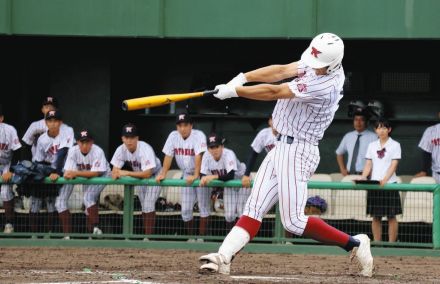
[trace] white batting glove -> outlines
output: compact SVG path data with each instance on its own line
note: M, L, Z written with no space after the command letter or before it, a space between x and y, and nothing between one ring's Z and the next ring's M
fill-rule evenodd
M230 86L226 84L216 85L215 89L219 90L218 91L214 96L219 99L222 100L235 97L238 97L235 87Z
M239 74L232 79L232 80L227 83L227 85L231 86L235 88L236 87L243 86L246 82L247 84L247 80L244 74L245 73L239 73Z

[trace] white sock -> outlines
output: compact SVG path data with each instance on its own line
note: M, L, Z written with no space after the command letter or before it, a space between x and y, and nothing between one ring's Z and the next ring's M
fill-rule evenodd
M225 257L226 263L230 263L233 256L241 250L250 240L250 236L248 232L242 228L237 226L234 226L223 242L218 252Z

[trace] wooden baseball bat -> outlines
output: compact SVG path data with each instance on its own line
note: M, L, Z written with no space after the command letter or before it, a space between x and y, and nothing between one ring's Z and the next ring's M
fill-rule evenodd
M138 98L126 100L123 101L122 106L123 111L129 111L160 106L162 106L170 103L175 102L181 101L204 96L216 94L219 90L209 90L201 92L186 93L178 94L172 94L158 95Z

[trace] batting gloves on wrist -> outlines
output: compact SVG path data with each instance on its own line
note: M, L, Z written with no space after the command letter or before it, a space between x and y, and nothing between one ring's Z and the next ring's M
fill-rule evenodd
M243 86L246 82L247 84L247 80L244 74L243 73L239 73L239 74L232 79L232 80L227 83L227 85L231 86L235 88L236 87Z
M221 100L227 99L229 98L238 97L235 87L231 86L227 84L216 85L215 89L218 90L217 94L214 94L215 97Z

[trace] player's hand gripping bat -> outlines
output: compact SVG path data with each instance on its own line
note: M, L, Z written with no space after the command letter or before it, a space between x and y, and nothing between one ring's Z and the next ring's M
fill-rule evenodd
M210 95L216 94L219 90L208 90L201 92L186 93L178 94L172 94L158 95L138 98L126 100L123 101L122 105L122 109L126 111L138 110L139 109L149 108L161 106L174 102L182 101L194 98Z

